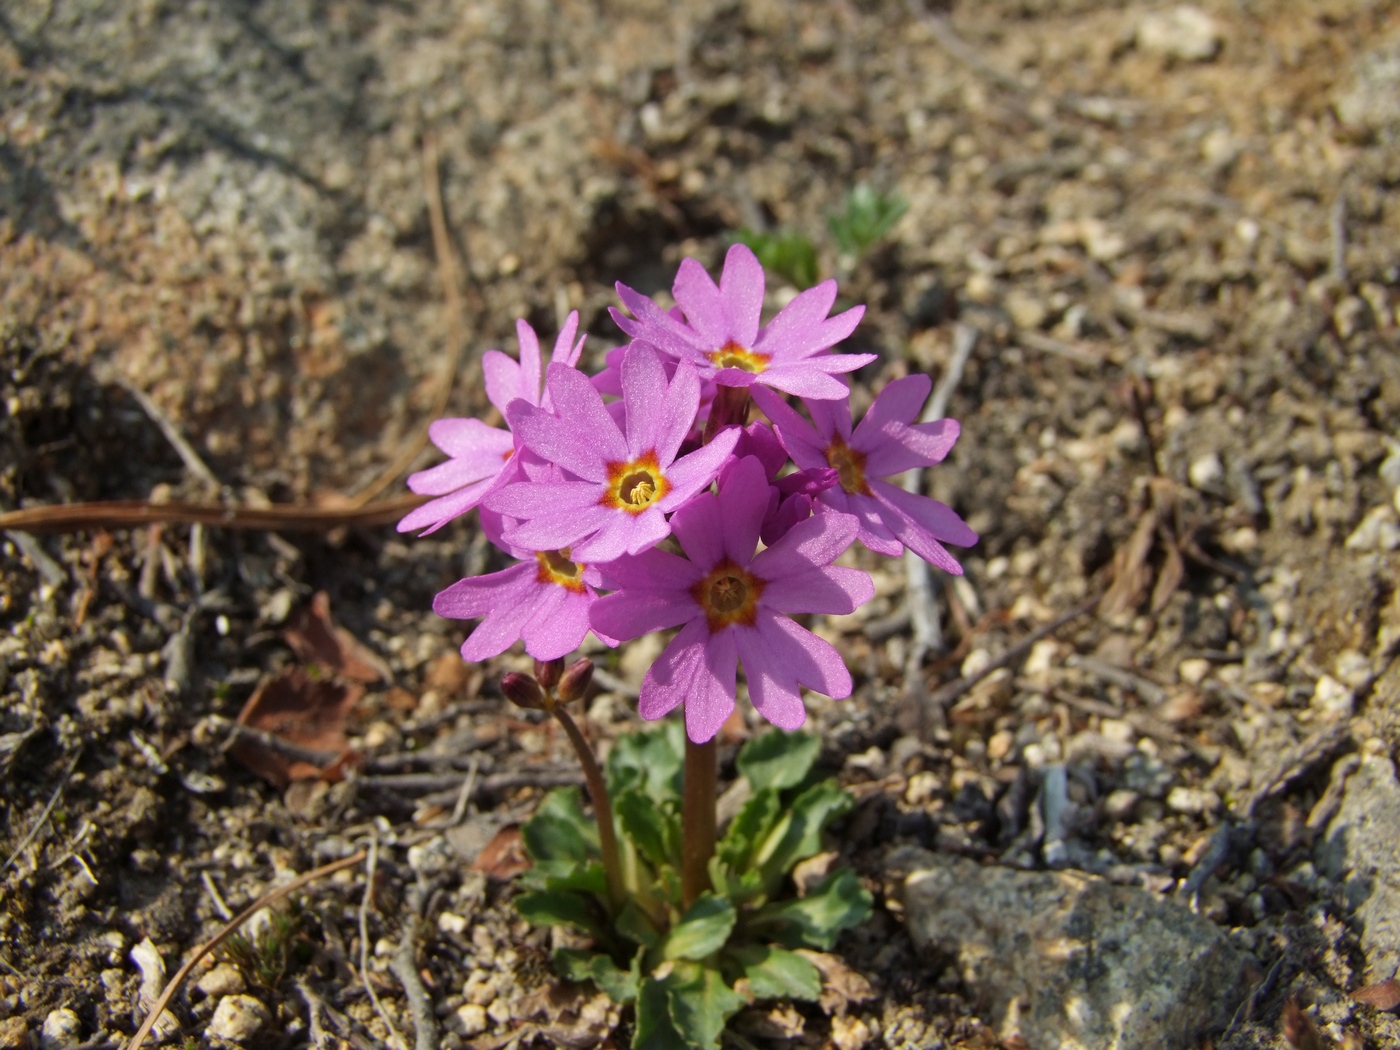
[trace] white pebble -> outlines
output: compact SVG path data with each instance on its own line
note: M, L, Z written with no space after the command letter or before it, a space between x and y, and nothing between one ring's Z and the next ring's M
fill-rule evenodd
M1178 786L1171 789L1166 798L1166 805L1175 812L1193 815L1206 815L1214 812L1219 808L1221 800L1215 792L1205 789Z
M1136 34L1136 45L1144 51L1186 61L1205 61L1215 56L1221 43L1220 32L1214 19L1199 8L1188 5L1179 5L1173 9L1145 14L1138 23Z
M1339 721L1351 716L1354 706L1354 696L1353 691L1331 676L1324 674L1316 682L1310 706L1323 719L1329 721Z
M68 1008L60 1008L51 1012L45 1017L40 1034L40 1050L58 1050L75 1045L80 1042L81 1028L80 1019L74 1011Z
M488 1026L488 1018L486 1009L482 1006L477 1004L465 1004L456 1011L456 1016L463 1035L469 1037L477 1035L485 1031Z
M243 992L246 988L245 981L237 968L227 963L221 963L212 968L199 979L196 986L207 998L218 998Z
M206 1030L206 1036L241 1043L253 1038L271 1019L266 1007L258 1000L245 994L227 995L221 999Z
M1224 479L1224 468L1218 455L1214 453L1208 453L1193 460L1188 469L1188 477L1193 488L1199 491L1206 491L1214 488Z
M1189 658L1181 661L1178 666L1178 675L1181 681L1189 685L1198 685L1210 674L1211 666L1210 661L1200 658Z

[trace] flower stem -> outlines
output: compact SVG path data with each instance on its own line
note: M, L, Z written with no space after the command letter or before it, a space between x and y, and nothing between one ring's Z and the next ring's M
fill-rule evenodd
M717 793L717 748L715 738L697 745L687 737L683 778L683 832L681 877L683 908L688 908L698 896L710 888L708 864L715 851L717 832L716 797Z
M591 748L573 719L562 707L554 707L552 713L563 727L575 750L582 767L597 823L602 861L610 900L614 907L620 907L626 898L618 845L609 796L601 770Z

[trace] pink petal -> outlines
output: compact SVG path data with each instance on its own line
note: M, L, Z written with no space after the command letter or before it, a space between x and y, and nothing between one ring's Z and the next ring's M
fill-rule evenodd
M468 486L417 507L398 522L397 531L403 533L425 528L423 535L430 534L454 519L465 514L478 505L481 498L491 490L494 479L486 479L473 485Z
M644 678L638 708L643 719L654 720L685 703L688 736L697 743L711 739L733 709L737 666L737 652L731 631L712 636L703 617L687 624L669 644Z
M806 346L805 336L819 325L827 316L836 299L838 283L834 280L827 280L799 294L782 309L759 334L751 349L759 352L775 354L778 350Z
M810 400L838 400L848 396L849 391L845 384L818 369L806 367L807 362L787 365L773 365L759 376L757 382L781 391Z
M762 606L789 614L814 613L837 615L848 614L874 597L874 585L869 575L860 570L839 566L830 566L800 574L794 574L772 582L765 588L761 600Z
M754 402L772 422L780 442L799 468L810 469L828 466L824 453L828 442L794 409L779 395L761 386L756 386L751 389L751 396Z
M858 529L858 522L853 516L835 513L824 513L795 524L778 543L766 549L753 558L749 569L765 580L771 581L812 572L815 568L828 565L843 553L854 540Z
M737 458L753 455L760 459L769 478L775 477L787 461L787 453L770 426L760 421L756 421L745 427L734 448L733 455Z
M654 506L666 513L670 513L687 501L714 479L726 458L731 454L741 432L738 427L730 427L717 434L710 443L679 459L665 469L665 476L672 486L671 491Z
M728 335L742 347L751 348L757 337L765 287L765 276L762 267L751 249L744 245L735 243L727 252L720 280L719 293L728 323Z
M675 372L665 395L665 405L660 425L657 429L654 445L659 463L664 467L672 463L695 423L701 399L701 384L694 366L688 361L681 361L676 364Z
M861 495L850 495L837 487L819 494L818 500L838 513L847 513L856 517L860 524L856 539L873 552L889 556L897 556L902 553L903 545L885 524L882 515L883 508L875 499Z
M694 344L716 351L733 337L721 293L703 267L693 259L686 258L681 263L673 284L673 296L684 313L685 319L698 337Z
M604 514L596 531L572 544L574 556L589 563L606 563L626 554L637 554L661 541L671 532L663 513L655 505L635 516L626 511L604 508Z
M830 443L833 437L839 434L843 441L848 442L851 434L851 413L848 393L839 400L811 400L805 402L817 431Z
M533 407L523 400L512 402L506 413L512 431L521 444L543 459L593 483L604 484L608 476L605 456L610 452L621 452L612 459L626 460L626 447L617 426L602 408L599 397L600 414L607 420L608 433L592 434L570 420L562 419L542 409Z
M932 381L926 374L918 373L887 383L871 405L855 432L855 441L858 447L868 451L876 445L861 443L868 433L874 441L874 434L890 422L912 424L930 393Z
M868 476L882 478L901 473L909 469L931 465L942 461L957 441L960 431L959 425L955 420L944 419L931 423L912 426L897 422L888 422L881 431L875 433L865 468Z
M538 386L532 389L525 383L520 364L500 350L488 350L482 356L482 370L488 398L497 409L504 413L507 407L513 400L523 399L532 404L538 403Z
M689 559L703 574L713 568L724 555L724 527L717 498L713 494L705 492L685 503L671 518L671 529Z
M574 342L579 322L578 310L571 311L557 337L551 356L551 363L559 363L573 367L577 365L586 341L586 335Z
M472 619L487 615L493 608L503 604L504 598L513 604L533 591L537 569L532 560L518 563L495 573L460 580L437 594L433 602L433 610L439 616L451 619Z
M699 605L687 594L635 591L624 591L601 597L592 605L589 616L590 623L595 630L622 640L629 640L657 630L663 630L691 620L700 614Z
M898 539L909 549L928 562L954 575L962 575L961 565L943 548L943 542L964 546L975 544L979 538L954 511L941 502L912 493L883 481L873 481L871 490L885 509L882 519Z
M605 407L601 396L585 375L576 369L564 365L550 364L547 381L555 413L575 431L577 442L592 448L594 457L605 461L622 461L626 459L627 446L624 437Z
M596 599L590 594L572 592L558 585L549 588L558 595L545 600L522 630L521 634L527 653L536 659L546 661L561 658L579 647L589 630L589 607Z
M406 486L412 491L421 495L443 495L476 483L488 485L506 464L500 456L453 459L410 475Z
M755 457L744 457L729 471L724 483L718 488L717 507L719 515L720 535L724 552L732 561L741 566L748 565L753 558L758 542L763 519L769 504L769 485L762 463Z
M445 418L434 421L429 427L429 438L438 448L453 458L465 458L477 456L495 456L499 464L513 447L513 441L507 431L489 426L479 419Z
M521 382L526 392L522 395L533 404L538 404L541 390L542 367L542 355L538 337L533 328L524 319L518 319L516 323L519 353Z
M698 380L693 387L693 402L689 407L689 418L677 420L672 415L685 415L685 406L673 406L670 399L666 374L657 352L645 343L634 343L628 349L621 366L621 380L627 428L626 434L628 459L637 459L647 452L658 449L658 439L664 435L669 440L679 425L685 426L681 436L688 431L698 404ZM664 468L671 461L662 459L658 450L659 464Z
M639 554L620 557L599 567L605 586L612 589L643 590L687 594L692 586L703 576L705 571L687 560L667 551L653 548Z
M619 283L615 287L620 297L637 320L632 320L611 307L609 313L622 330L635 339L646 341L661 351L683 359L693 359L696 355L710 349L698 334L660 308L654 301Z
M837 699L849 696L852 686L849 672L833 647L787 618L761 612L753 629L735 632L740 657L743 661L751 701L756 709L773 724L785 729L796 729L806 721L800 694L802 684Z

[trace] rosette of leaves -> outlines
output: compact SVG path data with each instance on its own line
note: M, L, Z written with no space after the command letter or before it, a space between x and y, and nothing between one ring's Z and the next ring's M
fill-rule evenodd
M607 759L606 774L620 841L626 896L620 903L609 901L594 825L576 788L552 792L523 829L524 844L535 865L522 878L527 888L515 901L519 913L532 922L567 926L592 938L592 949L558 949L553 962L561 977L592 982L618 1002L636 1004L634 1050L712 1050L729 1016L751 1001L774 998L815 1000L821 991L820 973L801 949L830 950L840 933L869 917L872 898L851 869L837 869L798 896L789 877L796 864L821 852L824 830L854 804L851 794L813 772L821 741L809 734L774 731L749 740L737 756L738 771L748 781L749 798L720 839L709 869L714 890L681 907L681 782L684 746L682 726L674 721L656 731L633 733L618 740Z

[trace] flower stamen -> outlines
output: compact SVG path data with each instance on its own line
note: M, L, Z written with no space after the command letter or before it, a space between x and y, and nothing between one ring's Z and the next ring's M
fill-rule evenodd
M826 449L825 454L829 466L837 470L841 487L847 494L870 496L871 492L865 473L866 454L850 447L838 436L833 436L831 443Z
M537 552L536 557L538 565L537 581L541 583L553 583L575 593L585 593L586 589L582 576L585 565L570 560L570 548Z
M666 496L672 487L661 470L654 450L650 450L637 459L627 463L608 463L608 487L600 501L603 505L635 514L639 514Z
M710 352L707 356L717 369L734 368L753 374L760 374L767 370L772 355L758 353L730 341L718 350Z
M692 587L691 594L705 613L711 632L717 632L734 624L752 626L755 620L758 601L766 582L726 558L718 564L703 578Z

